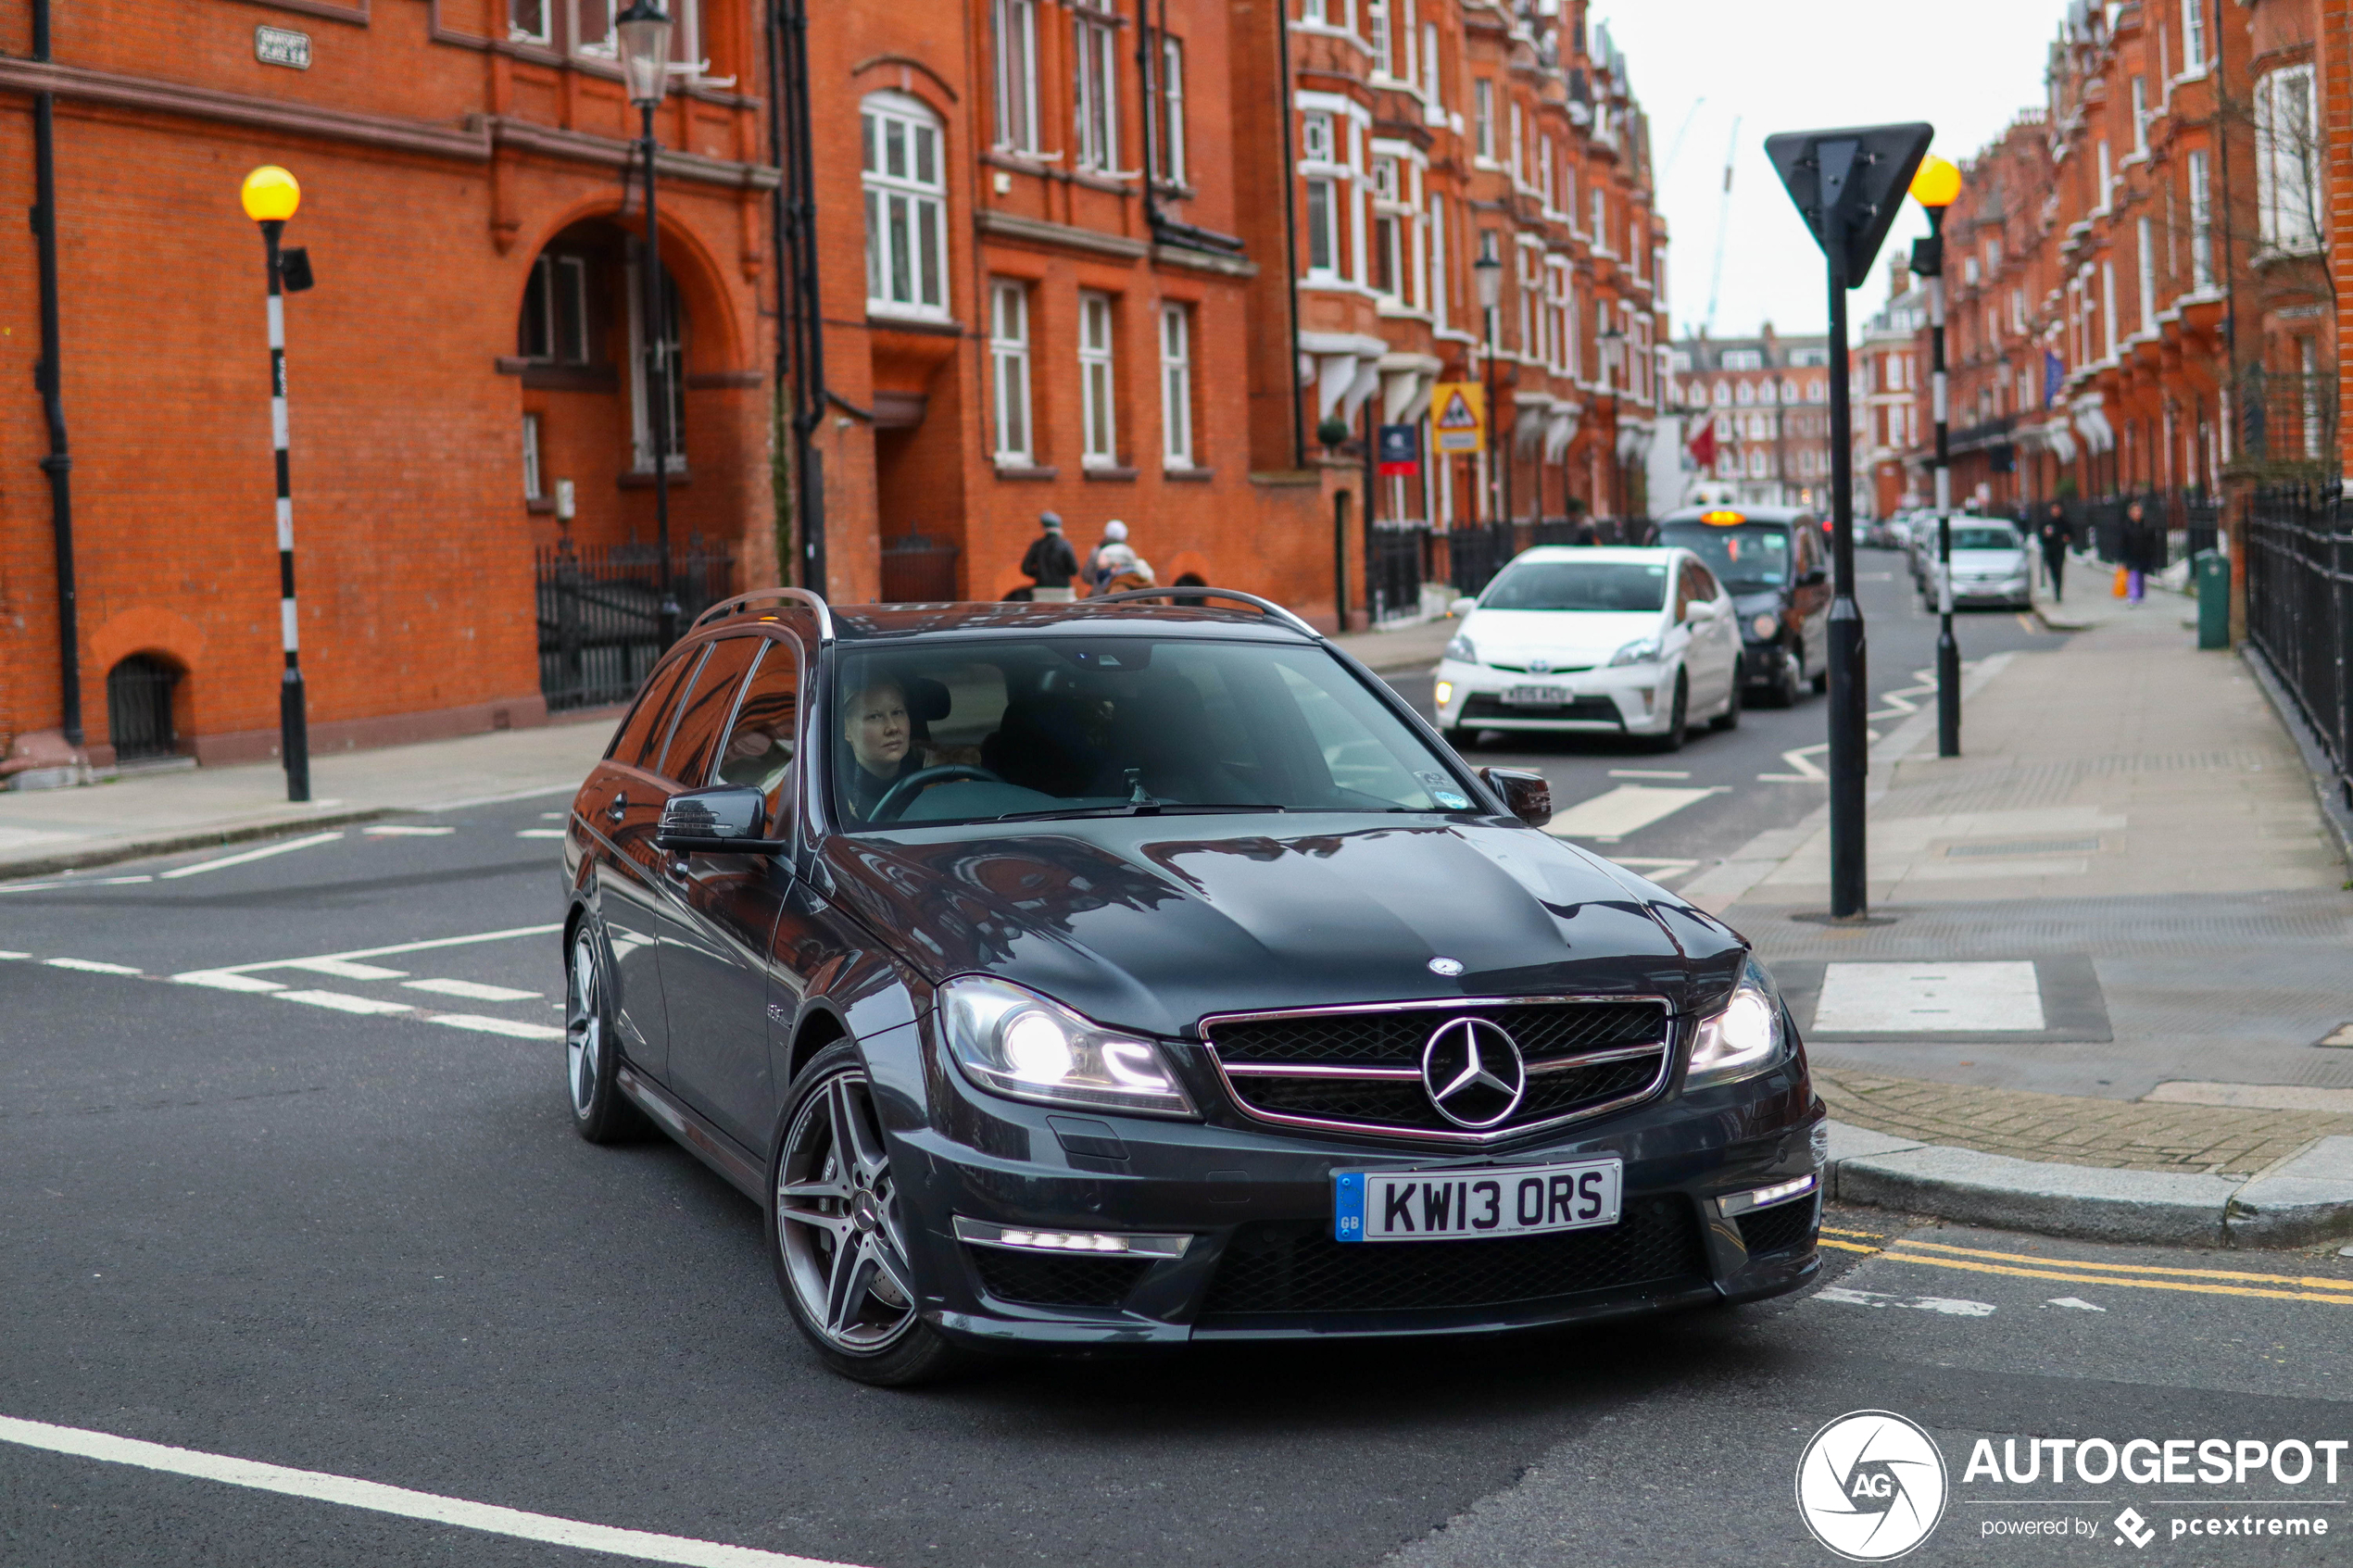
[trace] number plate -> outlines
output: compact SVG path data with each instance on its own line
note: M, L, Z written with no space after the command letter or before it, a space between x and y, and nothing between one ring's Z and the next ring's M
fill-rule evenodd
M1623 1161L1614 1159L1547 1165L1416 1172L1335 1172L1335 1238L1343 1243L1468 1239L1539 1235L1616 1224L1620 1215Z
M1503 695L1506 703L1518 706L1559 707L1568 705L1574 698L1567 686L1549 684L1525 684L1509 687Z

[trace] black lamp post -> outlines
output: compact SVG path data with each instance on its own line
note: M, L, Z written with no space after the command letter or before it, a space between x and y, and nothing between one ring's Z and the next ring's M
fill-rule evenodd
M306 254L281 248L282 232L299 207L300 188L293 174L274 165L252 169L241 186L241 202L248 217L258 224L265 249L267 318L275 487L275 514L281 591L282 677L280 685L281 750L289 802L306 802L311 799L307 727L307 694L299 659L298 608L296 588L283 322L283 294L290 282L297 291L309 285Z
M673 579L668 500L671 397L666 300L660 257L656 195L657 142L653 117L667 94L672 19L650 0L635 0L614 21L627 97L641 112L646 207L645 219L643 306L649 429L652 440L658 544L659 635L664 648L677 640L680 613Z
M1910 193L1927 213L1931 233L1913 245L1912 270L1927 279L1931 345L1931 396L1934 431L1934 502L1938 517L1938 605L1940 626L1936 662L1940 757L1960 756L1960 662L1953 623L1947 370L1946 363L1944 290L1942 269L1942 221L1960 189L1960 170L1947 159L1932 157L1924 159L1911 182Z
M1503 271L1501 258L1490 254L1478 257L1473 263L1474 281L1484 324L1484 350L1482 363L1484 391L1483 438L1490 465L1486 511L1486 521L1491 530L1503 520L1502 456L1495 437L1497 418L1494 367Z
M1609 465L1612 481L1612 508L1617 515L1617 528L1621 536L1631 540L1627 498L1629 488L1626 460L1619 454L1614 426ZM1618 389L1616 374L1628 333L1613 326L1599 329L1596 335L1602 360L1603 384L1605 392L1616 394Z

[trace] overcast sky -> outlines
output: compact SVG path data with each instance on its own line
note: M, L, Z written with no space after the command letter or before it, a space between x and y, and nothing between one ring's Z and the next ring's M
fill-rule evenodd
M1670 224L1669 309L1673 333L1680 338L1705 321L1718 238L1722 182L1728 144L1733 147L1733 178L1713 330L1718 336L1752 334L1768 319L1783 334L1827 330L1824 262L1764 154L1763 138L1778 132L1924 119L1938 128L1932 150L1959 163L1998 134L2020 109L2044 103L2046 52L2064 13L2066 0L1969 0L1966 6L1931 6L1888 0L1596 0L1594 20L1607 23L1650 123L1661 209ZM1884 258L1927 228L1917 206L1907 202L1869 282L1850 295L1850 333L1886 298Z

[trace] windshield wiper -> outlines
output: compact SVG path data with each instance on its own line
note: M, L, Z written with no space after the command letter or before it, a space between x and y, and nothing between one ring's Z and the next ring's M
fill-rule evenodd
M1193 803L1162 801L1130 802L1120 805L1090 808L1068 808L1003 814L988 820L1001 822L1121 817L1144 815L1283 812L1288 808L1273 803Z

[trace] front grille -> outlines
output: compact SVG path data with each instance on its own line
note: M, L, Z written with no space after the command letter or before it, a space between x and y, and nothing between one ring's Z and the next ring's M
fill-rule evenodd
M1701 1234L1690 1201L1678 1195L1629 1201L1618 1224L1603 1229L1506 1239L1407 1243L1339 1243L1329 1235L1329 1222L1259 1222L1241 1226L1223 1255L1203 1310L1204 1327L1219 1317L1279 1313L1412 1311L1497 1307L1637 1287L1699 1284L1708 1277Z
M1814 1244L1817 1205L1810 1198L1742 1214L1738 1222L1744 1247L1753 1258Z
M1620 723L1619 708L1613 698L1604 696L1580 696L1565 704L1539 706L1508 704L1491 696L1473 695L1466 696L1458 723L1482 719L1567 720Z
M988 1295L1010 1303L1068 1307L1117 1308L1151 1264L1148 1260L1080 1257L1023 1251L992 1247L967 1247Z
M1476 1141L1596 1111L1640 1098L1664 1080L1671 1047L1670 1017L1662 1002L1599 999L1533 1002L1451 1002L1393 1010L1249 1017L1205 1022L1203 1033L1242 1110L1263 1119L1301 1121L1377 1132ZM1513 1035L1528 1069L1527 1089L1513 1114L1496 1128L1474 1134L1450 1123L1433 1105L1419 1075L1424 1049L1435 1029L1466 1015L1489 1019ZM1395 1076L1353 1076L1369 1068Z

